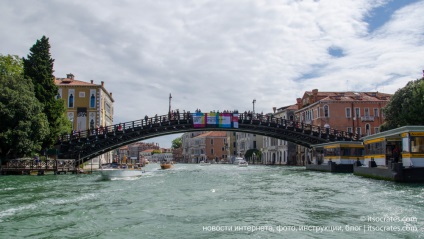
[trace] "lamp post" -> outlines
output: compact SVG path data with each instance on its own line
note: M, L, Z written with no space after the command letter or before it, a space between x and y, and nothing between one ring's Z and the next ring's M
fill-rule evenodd
M253 105L253 115L255 112L255 107L256 99L253 99L253 103L252 101Z
M169 97L169 116L171 112L171 101L172 97L170 92Z

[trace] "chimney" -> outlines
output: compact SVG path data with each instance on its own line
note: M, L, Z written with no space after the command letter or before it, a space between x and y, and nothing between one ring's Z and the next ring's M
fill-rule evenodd
M318 89L314 89L312 90L313 98L313 102L316 102L317 100Z
M296 100L297 102L296 104L299 110L300 109L302 108L302 99L301 98L297 98Z
M101 86L104 87L104 81L101 81Z
M273 107L273 111L275 114L276 110L276 107Z
M110 97L112 97L112 92L110 92Z
M67 74L67 78L74 80L72 79L74 79L74 75L72 73L68 73L70 74Z
M93 80L91 80L91 84L93 84Z

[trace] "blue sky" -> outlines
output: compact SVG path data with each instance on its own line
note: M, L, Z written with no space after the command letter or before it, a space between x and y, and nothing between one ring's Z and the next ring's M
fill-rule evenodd
M424 21L420 20L424 11L424 1L398 0L282 0L278 1L244 0L220 1L204 0L120 1L110 0L98 1L17 0L13 1L0 1L0 28L0 54L26 56L31 46L44 35L49 37L56 76L63 77L72 72L76 79L99 84L103 80L107 89L112 92L115 100L114 122L118 123L139 119L146 115L165 114L168 109L168 95L172 93L172 108L193 111L198 108L204 111L237 109L243 111L252 109L252 100L256 98L255 111L271 112L273 107L280 107L293 104L306 91L317 89L321 91L375 91L393 93L410 81L422 77L424 48ZM167 148L175 136L168 136L152 140Z

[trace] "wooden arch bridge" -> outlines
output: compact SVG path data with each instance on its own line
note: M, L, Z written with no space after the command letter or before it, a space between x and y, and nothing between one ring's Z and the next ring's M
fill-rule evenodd
M160 136L195 131L235 131L261 135L280 139L298 144L309 148L314 144L323 143L333 141L358 141L360 137L355 134L328 128L301 123L280 118L242 113L213 114L216 120L210 125L208 114L187 112L171 115L164 115L151 117L104 127L77 132L67 135L62 135L59 140L56 146L59 153L57 158L64 159L75 159L77 162L82 163L107 152L128 144L139 141ZM225 125L219 123L219 115L223 115L230 118Z

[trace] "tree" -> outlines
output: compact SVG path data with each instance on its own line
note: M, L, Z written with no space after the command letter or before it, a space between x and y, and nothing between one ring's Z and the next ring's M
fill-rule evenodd
M380 131L384 131L408 125L424 125L424 111L421 109L424 109L424 78L416 80L408 82L406 86L396 91L395 93L387 105L383 109L385 116L385 123L380 127Z
M183 138L179 137L177 138L173 140L172 139L172 144L171 148L174 149L180 148L182 145L182 139Z
M48 135L49 131L47 118L43 111L43 105L39 102L35 96L34 89L32 82L23 78L23 64L21 59L16 56L0 56L0 147L0 158L7 159L31 155L35 152L39 152L44 138Z
M256 159L261 159L262 153L260 150L256 149L251 149L247 150L244 156L246 158L251 158L253 155L254 152L255 154Z
M160 154L163 152L161 150L157 149L156 149L152 151L152 155L155 154Z
M44 107L43 111L47 117L49 124L49 135L45 139L42 146L44 148L51 147L57 140L59 135L70 131L71 127L69 120L66 119L64 103L62 99L56 99L58 92L58 87L54 84L53 65L54 60L51 58L50 51L50 45L48 39L44 36L34 44L31 48L27 59L23 59L24 65L24 75L26 79L31 79L34 86L35 95L36 97Z

